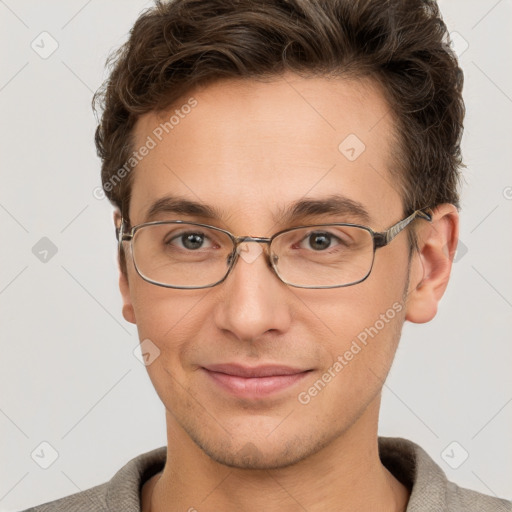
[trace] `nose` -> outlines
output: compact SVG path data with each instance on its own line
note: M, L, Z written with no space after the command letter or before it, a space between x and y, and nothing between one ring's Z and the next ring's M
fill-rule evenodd
M289 298L290 290L276 275L268 262L268 258L260 243L252 242L245 242L239 245L239 254L235 266L224 282L219 285L219 291L222 296L216 305L215 314L215 321L220 330L228 331L240 341L254 341L269 331L275 334L281 334L289 328L291 320Z

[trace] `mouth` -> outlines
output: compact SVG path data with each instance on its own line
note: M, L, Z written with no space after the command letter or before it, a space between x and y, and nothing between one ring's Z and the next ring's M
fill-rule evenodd
M233 364L222 364L220 365L211 365L201 368L205 373L211 382L215 384L217 388L234 396L247 399L260 399L272 395L289 388L305 378L312 369L307 370L285 366L268 365L255 367L249 367Z

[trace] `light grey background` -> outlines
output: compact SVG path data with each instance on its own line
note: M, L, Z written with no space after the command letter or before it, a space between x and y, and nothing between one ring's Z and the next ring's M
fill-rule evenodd
M118 289L112 210L108 202L93 195L100 182L93 138L96 123L90 107L92 95L105 77L104 63L109 51L122 43L140 11L152 3L143 1L55 0L51 2L0 0L2 68L0 73L1 147L0 218L1 230L0 299L0 511L12 511L67 495L106 481L132 457L166 443L164 410L142 365L134 355L138 340L135 328L123 320ZM451 282L435 321L425 325L406 324L392 372L384 388L380 434L406 437L422 445L455 483L490 494L512 498L512 347L510 330L512 326L512 184L511 161L512 75L510 64L512 1L445 0L440 5L455 40L465 74L466 128L464 137L465 181L462 198L460 249ZM45 236L57 247L57 252L45 254L38 243ZM50 463L52 451L44 441L54 448L59 456L48 469L42 469L39 464ZM40 54L51 49L52 38L59 44L55 52L44 60ZM456 469L450 468L463 460L466 451L470 456Z

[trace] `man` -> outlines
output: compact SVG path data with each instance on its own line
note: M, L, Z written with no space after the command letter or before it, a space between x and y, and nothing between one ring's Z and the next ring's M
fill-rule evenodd
M116 208L114 219L119 243L120 279L124 319L137 325L150 377L166 409L168 445L131 460L110 482L31 510L214 511L496 511L512 510L511 503L457 487L419 446L403 439L377 438L381 391L395 354L404 322L424 323L433 319L448 282L458 234L458 180L463 114L461 70L447 45L447 34L434 1L267 0L178 0L157 5L139 17L99 97L104 109L95 139L102 162L103 189Z

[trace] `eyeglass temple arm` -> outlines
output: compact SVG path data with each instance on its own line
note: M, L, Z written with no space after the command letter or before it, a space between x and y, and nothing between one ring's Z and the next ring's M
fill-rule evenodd
M431 211L426 211L430 209L425 209L421 210L417 210L404 220L398 222L394 225L390 227L387 231L383 232L374 233L375 246L376 248L386 246L404 229L413 221L418 217L426 220L430 222L432 221L432 215Z
M115 228L116 238L118 242L118 248L120 251L122 244L122 242L126 240L131 240L132 236L130 233L125 233L126 227L126 221L122 218L119 226Z

